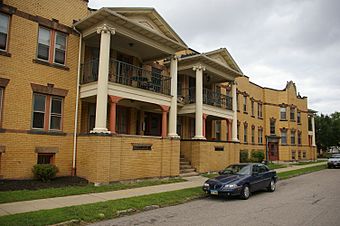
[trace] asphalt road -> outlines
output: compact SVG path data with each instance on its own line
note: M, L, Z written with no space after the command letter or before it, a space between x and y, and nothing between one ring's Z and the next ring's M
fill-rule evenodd
M107 221L100 222L94 225L106 226L123 225L193 225L254 225L258 226L271 225L304 225L308 226L321 225L340 225L340 169L334 169L330 170L325 170L309 174L278 182L277 189L274 193L264 192L259 192L251 196L249 200L209 198L194 201L180 205L152 210Z

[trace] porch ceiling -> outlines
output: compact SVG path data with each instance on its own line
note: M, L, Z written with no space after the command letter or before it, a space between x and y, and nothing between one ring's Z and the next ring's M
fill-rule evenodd
M109 9L110 8L102 8L91 15L73 25L83 33L83 37L87 38L96 34L96 28L105 23L115 28L115 36L118 38L113 38L113 45L118 46L122 45L122 46L127 48L131 47L130 42L133 48L134 46L136 51L140 51L143 60L151 60L160 59L181 50L187 49L187 46L183 43L170 38L165 35L143 25Z

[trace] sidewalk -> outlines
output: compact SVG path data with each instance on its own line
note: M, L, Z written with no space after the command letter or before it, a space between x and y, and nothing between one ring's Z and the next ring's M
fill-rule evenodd
M290 171L304 168L312 167L314 166L325 165L328 163L326 162L321 162L313 164L299 165L289 165L288 167L284 168L275 169L276 172L278 173Z
M11 214L22 213L41 210L60 208L65 207L100 202L119 199L139 196L165 192L178 190L202 186L202 184L208 179L201 176L194 176L185 178L189 181L176 183L160 185L114 191L110 192L96 193L69 196L35 200L0 204L0 216L11 215ZM297 166L289 166L286 168L275 169L277 173L300 169L315 166L327 164L324 162L319 163Z
M97 193L86 194L52 198L18 202L0 204L0 216L10 215L12 214L28 212L41 210L52 209L71 206L100 202L119 199L152 194L164 192L172 191L201 186L208 179L201 176L195 176L184 178L189 181L176 183L160 185L129 189L109 192Z

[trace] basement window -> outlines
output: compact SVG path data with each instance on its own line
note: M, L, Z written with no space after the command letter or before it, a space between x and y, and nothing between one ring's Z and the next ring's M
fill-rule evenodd
M56 154L52 153L38 153L37 160L37 164L53 164L54 162L54 155Z

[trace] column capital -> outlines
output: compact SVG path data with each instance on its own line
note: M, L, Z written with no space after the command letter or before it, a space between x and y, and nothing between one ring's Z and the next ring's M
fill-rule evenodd
M113 103L117 103L123 98L121 97L113 96L109 96L110 102Z
M195 71L200 70L205 71L206 69L204 66L200 65L196 65L194 66L193 67L194 72Z
M103 26L97 27L97 32L98 34L105 33L109 33L113 35L115 34L115 28L113 28L106 24L101 25Z
M234 86L237 85L238 85L236 81L235 80L230 83Z
M160 107L163 113L164 112L168 112L170 107L169 106L161 105L160 106Z
M180 57L174 54L170 56L170 60L178 60Z
M203 119L205 120L206 119L208 115L204 113L203 114Z

